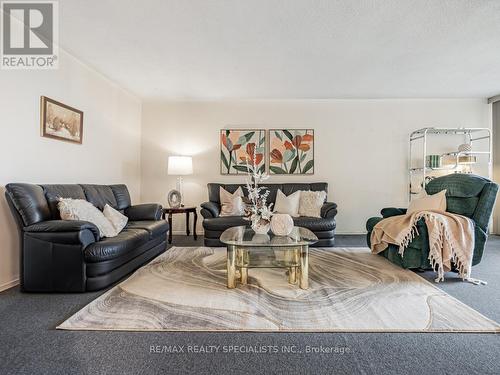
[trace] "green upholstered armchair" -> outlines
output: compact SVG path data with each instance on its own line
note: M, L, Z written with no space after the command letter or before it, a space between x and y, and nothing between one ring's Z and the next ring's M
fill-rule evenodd
M488 227L498 191L498 185L483 177L467 174L451 174L434 179L426 185L426 192L431 195L446 189L447 211L453 213L463 215L472 219L475 225L475 245L472 265L478 264L481 260L488 234ZM428 235L424 219L420 219L417 225L419 235L414 238L404 253L404 257L399 256L399 246L391 245L380 254L394 263L404 268L410 268L433 269L428 259L429 252ZM373 227L382 219L392 216L405 214L407 209L399 208L385 208L381 210L382 218L378 217L370 218L367 222L366 227L368 231L367 236L368 247L370 245L370 237Z

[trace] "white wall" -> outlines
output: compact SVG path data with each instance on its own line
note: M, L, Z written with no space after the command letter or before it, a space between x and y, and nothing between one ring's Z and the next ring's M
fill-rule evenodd
M169 154L193 155L194 175L185 177L185 196L188 204L198 205L207 199L206 182L243 182L243 176L221 176L219 172L219 129L228 127L275 128L315 128L315 176L292 176L272 177L269 182L324 181L329 182L329 200L337 203L339 208L337 233L364 233L366 218L378 214L383 206L407 206L407 172L408 136L411 131L428 126L455 127L459 126L480 127L491 127L491 109L485 100L474 99L450 100L290 100L284 101L272 100L193 102L143 102L142 121L142 174L141 197L143 201L160 201L165 203L167 191L175 186L175 177L166 175L166 161ZM174 232L184 229L184 219L177 216L174 222Z
M141 103L139 99L125 91L61 50L58 70L50 71L0 71L0 157L1 161L0 176L0 240L0 290L15 284L19 274L19 261L18 236L14 221L3 196L5 183L14 182L51 183L125 183L129 186L133 200L138 201L140 194L140 161ZM84 111L84 123L83 144L79 145L40 137L39 104L41 94Z
M494 153L494 181L500 184L500 102L497 102L492 105L493 107L493 137L494 147L493 145ZM497 197L497 202L494 214L494 227L493 232L500 235L500 198Z

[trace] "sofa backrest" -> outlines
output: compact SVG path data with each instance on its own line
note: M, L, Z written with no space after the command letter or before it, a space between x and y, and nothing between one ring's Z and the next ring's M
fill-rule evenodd
M498 185L483 177L469 174L456 174L445 175L429 182L426 186L427 193L432 195L446 189L447 211L453 213L462 215L473 219L486 233L495 202L498 189Z
M59 197L65 198L84 199L90 202L101 210L108 204L118 210L122 211L131 206L130 196L126 185L100 185L78 184L49 184L39 185L19 183L6 184L6 196L22 220L25 227L43 221L61 219L57 205Z
M286 196L300 190L321 191L328 193L328 184L324 182L320 182L318 183L291 183L273 184L263 183L262 186L266 188L270 193L268 197L268 203L275 203L277 192L279 188ZM210 183L207 185L208 189L209 201L220 204L220 196L219 192L221 187L231 193L234 193L241 186L245 196L247 196L248 192L245 184L232 184Z
M51 212L42 187L38 185L19 183L6 184L6 197L9 201L9 206L14 207L24 226L28 226L43 221L50 220L51 216Z
M59 211L57 206L59 198L86 199L85 193L80 185L76 184L48 184L44 185L40 185L44 192L51 214L51 219L56 220L60 219Z

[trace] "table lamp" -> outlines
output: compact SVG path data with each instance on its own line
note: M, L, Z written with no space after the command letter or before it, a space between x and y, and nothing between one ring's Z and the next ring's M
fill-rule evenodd
M171 190L168 195L168 202L171 207L176 207L183 206L183 181L182 176L186 175L190 175L193 173L192 158L191 156L168 156L168 175L173 175L178 176L177 181L177 190Z

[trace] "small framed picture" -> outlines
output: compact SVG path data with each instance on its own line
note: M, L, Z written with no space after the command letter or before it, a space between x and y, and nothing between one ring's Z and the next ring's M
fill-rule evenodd
M75 143L82 144L83 134L83 112L77 109L44 96L41 96L41 136Z

